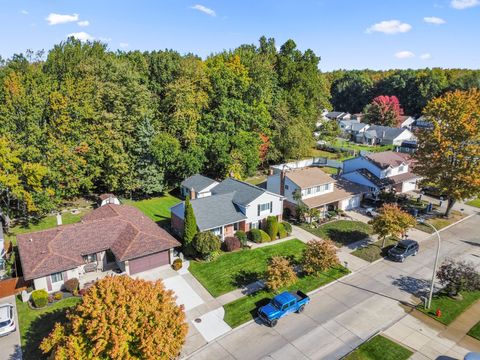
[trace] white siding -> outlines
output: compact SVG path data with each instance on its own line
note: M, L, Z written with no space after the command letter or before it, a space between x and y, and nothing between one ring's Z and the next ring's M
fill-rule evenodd
M406 192L410 191L415 190L416 186L416 180L411 180L403 182L402 187L402 192Z
M283 202L282 198L276 195L268 193L265 193L250 203L246 208L247 223L256 222L262 220L269 216L275 216L282 215L283 211ZM269 203L272 202L272 212L268 211L264 211L258 215L258 210L257 205L262 204Z
M381 176L380 178L390 177L401 174L406 173L407 173L409 169L409 165L408 164L404 164L406 165L390 168L386 169L381 171Z
M118 199L119 198L113 197L111 197L106 199L101 202L101 206L103 206L109 204L114 204L119 205L120 203Z
M367 160L362 157L358 157L356 158L347 160L343 162L343 170L344 174L363 168L365 168L375 175L380 178L382 177L381 173L381 169L376 166L371 162Z
M47 282L46 277L42 277L33 280L34 284L34 288L37 290L38 290L42 289L47 290Z
M401 134L394 139L393 140L392 144L395 145L401 145L402 142L406 140L410 140L414 138L413 133L407 129L405 129Z
M267 179L267 190L276 194L280 194L280 173L269 176ZM293 196L294 192L298 189L298 186L294 183L287 177L285 179L285 184L284 195L288 201L293 202L291 203L296 203Z
M323 195L334 191L334 182L330 183L328 183L328 189L324 189L327 184L319 185L321 189L317 191L317 186L311 187L312 188L307 188L302 190L302 200L314 197ZM308 194L308 189L311 189L310 194Z
M77 268L66 271L68 272L67 273L67 278L65 278L65 273L63 281L55 282L51 281L51 277L50 280L52 289L49 291L48 288L47 277L43 277L35 279L34 280L34 286L36 290L41 289L43 289L49 292L55 292L59 291L62 289L64 282L65 281L72 278L79 278L79 273ZM64 273L66 272L61 272Z
M361 196L362 195L356 195L346 199L342 200L339 205L340 209L345 210L351 210L360 206Z

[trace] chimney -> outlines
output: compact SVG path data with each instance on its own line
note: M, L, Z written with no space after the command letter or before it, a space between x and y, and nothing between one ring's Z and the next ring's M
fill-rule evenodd
M61 226L62 224L62 217L61 213L58 213L56 216L57 226Z
M196 198L196 194L193 188L192 190L191 188L190 193L190 200L194 200Z
M280 175L280 195L284 196L285 192L285 168L282 168Z

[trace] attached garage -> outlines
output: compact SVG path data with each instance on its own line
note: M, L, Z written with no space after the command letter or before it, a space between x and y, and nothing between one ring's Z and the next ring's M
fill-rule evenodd
M414 180L409 180L402 183L402 187L401 191L404 192L412 191L416 189L416 187L417 179L412 179Z
M340 208L343 210L351 210L359 207L360 205L362 195L360 194L359 194L343 200L342 200L340 204Z
M129 261L129 274L131 275L156 268L165 265L169 265L169 250L157 253L134 259Z

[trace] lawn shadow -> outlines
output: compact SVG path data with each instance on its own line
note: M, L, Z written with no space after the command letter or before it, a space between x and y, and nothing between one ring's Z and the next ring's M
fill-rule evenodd
M345 231L337 229L326 229L326 233L329 238L336 243L341 247L370 237L368 233L358 230L353 230Z
M234 276L232 283L236 288L242 287L257 281L261 275L257 272L245 270L242 270Z
M257 318L257 312L260 307L267 305L270 301L271 299L267 297L264 298L256 302L255 303L255 308L250 311L250 313L253 319ZM261 324L265 325L261 319L257 319L258 323Z
M419 298L427 294L430 287L430 281L423 279L413 278L415 277L401 275L401 276L397 278L391 277L393 280L392 284L397 287L401 290L412 294Z
M44 338L53 330L55 323L62 323L66 321L66 309L58 309L41 315L31 322L30 326L24 336L25 338L25 343L23 355L23 359L45 359L47 358L39 348L40 344ZM32 312L36 310L28 310Z

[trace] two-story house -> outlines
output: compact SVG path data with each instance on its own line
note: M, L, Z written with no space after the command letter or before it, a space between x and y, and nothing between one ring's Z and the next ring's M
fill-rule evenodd
M200 197L191 200L191 204L194 212L199 231L211 231L223 240L227 237L233 236L236 230L248 231L253 228L261 228L264 224L268 216L275 216L281 221L283 210L283 197L261 188L232 178L227 178L210 189L208 196ZM185 203L181 202L171 208L171 222L173 230L181 236L183 234L184 222Z
M206 197L211 195L211 189L217 185L218 185L218 182L205 176L199 174L195 174L184 180L180 185L180 191L183 197L189 196L191 200L192 199Z
M369 153L343 162L343 178L348 180L368 187L371 192L377 192L383 190L392 190L400 193L410 191L415 189L421 177L412 172L412 168L414 163L409 154L390 151L385 152Z
M364 187L345 180L337 180L317 167L307 167L298 169L284 169L282 170L274 169L275 173L269 176L267 180L267 189L275 193L285 196L284 207L289 209L293 215L299 201L300 201L310 209L316 208L320 210L323 216L329 210L339 209L344 210L350 210L359 206L364 192L369 190Z

